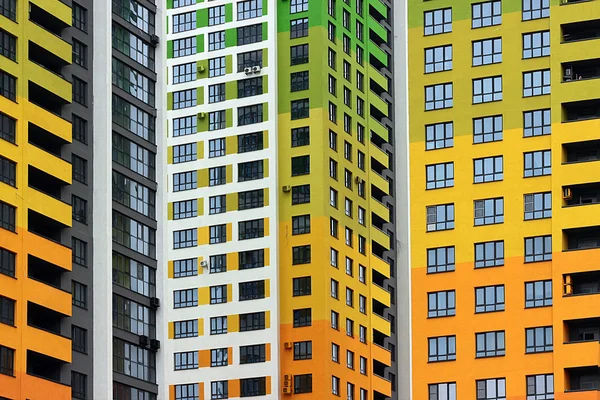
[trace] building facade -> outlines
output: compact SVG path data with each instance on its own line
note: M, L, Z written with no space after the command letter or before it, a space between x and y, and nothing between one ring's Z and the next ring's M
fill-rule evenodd
M599 322L597 309L599 240L598 187L598 87L599 48L595 41L600 25L600 5L597 1L511 0L481 2L437 0L424 2L408 1L408 37L411 242L412 326L412 390L414 399L596 399L600 380L597 356Z
M358 1L293 0L282 2L259 0L197 2L186 0L167 1L167 213L168 276L165 296L168 307L164 396L169 399L258 397L276 399L292 395L325 398L334 394L356 400L395 398L395 233L392 98L391 3L378 0Z

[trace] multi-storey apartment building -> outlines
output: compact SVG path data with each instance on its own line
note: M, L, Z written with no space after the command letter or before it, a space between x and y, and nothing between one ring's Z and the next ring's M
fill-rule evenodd
M600 382L598 367L599 314L597 307L600 235L599 190L599 84L600 48L596 42L600 28L600 5L599 1L556 0L430 1L408 1L409 65L412 317L413 361L413 399L595 399Z
M395 229L392 109L391 2L376 0L254 0L197 2L190 0L167 1L167 70L168 274L166 297L168 339L165 346L165 399L216 399L255 396L277 400L292 395L310 398L395 399Z

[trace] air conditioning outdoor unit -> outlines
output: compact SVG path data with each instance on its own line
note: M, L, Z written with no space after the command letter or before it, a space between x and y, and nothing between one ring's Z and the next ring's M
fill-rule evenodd
M292 389L288 387L284 387L283 389L282 387L282 393L285 394L292 394Z
M198 118L200 119L204 119L206 117L206 113L202 112L198 113Z
M160 341L156 339L151 339L150 342L150 348L153 350L159 350L160 348Z
M152 308L156 308L155 309L160 307L160 300L156 297L151 297L150 300L150 304Z
M293 347L293 343L291 342L285 342L284 344L284 348L287 349L291 349Z
M201 261L200 262L200 266L203 268L208 268L208 262L204 260L203 260Z
M142 336L139 336L139 345L143 347L144 347L148 346L150 341L148 336L144 335L140 335Z
M362 178L358 176L355 177L355 181L358 185L359 184L362 182Z
M259 66L253 66L252 68L252 72L255 72L253 73L257 74L261 71L261 67Z
M252 72L252 67L246 67L244 68L244 72L246 75L250 75Z
M204 65L198 65L198 69L197 67L198 72L202 72L206 70L205 69Z
M282 191L286 193L291 191L291 186L289 185L285 185L282 187Z
M572 192L571 188L567 187L563 188L563 199L566 200L572 199Z

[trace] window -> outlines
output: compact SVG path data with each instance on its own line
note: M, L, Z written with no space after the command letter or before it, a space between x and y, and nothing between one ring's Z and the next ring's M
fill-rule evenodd
M550 218L552 215L551 192L546 192L544 193L540 193L528 194L524 195L524 200L525 212L524 219L527 220Z
M138 2L134 0L129 1L125 0L116 0L113 7L118 9L114 12L141 30L148 34L154 34L155 16L148 8L143 6Z
M72 305L85 309L87 309L87 286L75 281L72 281Z
M361 343L366 343L367 329L365 326L359 325L359 339ZM392 354L394 354L393 352ZM392 356L393 358L393 355Z
M489 77L485 78L473 79L473 104L477 104L502 100L502 76L497 76L495 77Z
M305 90L309 90L309 71L300 71L302 72L291 73L291 91L293 92Z
M225 334L228 332L227 323L227 317L225 316L221 316L219 317L211 317L210 320L210 334L213 335L221 334Z
M226 84L222 83L220 84L210 85L208 86L209 92L209 103L215 103L225 101L225 85Z
M258 189L254 190L242 192L238 192L238 210L243 210L264 207L264 189Z
M298 176L303 175L310 174L310 155L303 155L305 156L291 157L291 176Z
M15 233L16 229L16 219L15 221L16 208L6 203L0 201L0 228L6 229Z
M256 313L240 314L239 316L240 328L240 332L257 330L261 330L265 329L265 312L254 312Z
M365 296L361 295L359 295L359 311L364 314L366 314L366 302L367 300Z
M538 136L543 135L547 135L551 133L551 113L550 109L540 110L528 111L524 112L524 137Z
M0 112L0 138L7 141L11 143L15 143L16 137L16 120ZM79 126L78 121L84 121L76 117L78 116L73 115L73 138L78 140L81 136L76 134L76 128Z
M87 82L80 79L78 77L72 76L72 100L84 106L87 106ZM5 88L2 92L4 93ZM11 98L8 96L4 96L6 97Z
M446 122L430 125L425 125L426 143L426 150L431 150L444 148L453 147L453 122Z
M291 65L296 65L301 64L308 63L309 55L308 48L308 44L301 44L303 45L292 46L290 49Z
M497 156L493 157L489 157L474 160L474 183L483 183L488 182L499 181L503 180L503 156Z
M309 245L300 246L292 247L292 259L293 257L292 264L297 265L306 264L311 262L311 246Z
M550 70L549 69L545 70L542 70L526 72L523 73L523 97L529 97L550 94L551 81L550 74Z
M542 57L550 55L550 31L544 31L542 32L536 32L523 34L523 59Z
M228 381L224 380L226 381L217 381L211 382L211 399L227 399L228 397Z
M240 397L263 396L266 394L266 377L260 377L257 378L240 379Z
M428 293L428 317L439 317L452 316L456 314L456 297L455 290L446 291L434 292Z
M242 182L260 179L264 178L264 165L263 160L252 161L238 164L238 182Z
M150 297L155 295L155 270L147 266L130 259L120 254L113 252L112 256L113 274L113 283L139 294Z
M175 58L182 57L194 54L196 54L196 35L191 37L173 40L173 57Z
M237 3L237 20L239 21L243 20L256 18L262 16L262 0L244 0L246 1L241 1Z
M238 261L240 271L246 269L260 268L264 267L264 249L255 250L245 251L239 252Z
M174 298L174 308L194 307L198 305L198 289L185 289L181 290L176 290L173 292Z
M197 258L191 258L187 259L176 260L173 262L174 274L174 278L177 278L191 276L197 276L198 272Z
M227 268L227 255L225 254L220 254L218 255L211 255L209 258L209 273L217 273L226 272Z
M257 132L253 133L245 134L238 136L238 153L242 153L261 150L263 149L263 132Z
M454 204L447 204L443 205L428 206L426 209L427 213L427 232L436 231L454 229Z
M0 374L2 374L10 376L14 376L14 350L0 345Z
M3 248L0 248L0 273L11 277L15 277L16 265L16 254Z
M72 371L71 374L71 383L72 399L79 399L83 400L87 399L87 376L78 372Z
M175 371L179 370L196 369L198 368L198 351L191 351L189 352L180 352L174 353L174 367Z
M239 284L239 301L244 301L249 300L260 299L265 298L265 280L257 280L259 281L241 282Z
M430 362L451 361L456 360L456 336L445 336L441 337L428 338L428 361Z
M330 248L330 265L336 268L338 267L338 263L339 253L338 251L332 248Z
M197 238L197 233L198 231L195 227L190 229L180 230L173 232L173 248L176 249L194 247L198 245Z
M455 270L455 246L449 246L447 247L443 247L428 249L427 252L427 273L432 273L449 272Z
M501 1L489 1L487 2L472 4L472 29L496 25L500 25L502 21L502 12Z
M496 116L491 116L476 118L473 119L473 144L501 141L503 138L503 115L498 115Z
M328 66L334 70L336 70L336 52L329 48L328 51Z
M340 392L340 378L333 376L332 377L332 394L339 396Z
M544 280L546 281L525 282L525 308L543 307L552 305L552 280Z
M115 49L132 60L150 69L154 69L155 57L155 49L152 45L118 24L114 23L112 25L112 31L113 49ZM129 10L123 11L128 15L124 17L128 19L130 15L135 15ZM118 0L123 4L124 0ZM134 3L126 2L130 4Z
M354 337L354 321L348 318L346 318L346 335L350 337Z
M245 26L237 28L237 44L238 46L255 43L262 41L263 37L262 32L262 24L255 24L253 25Z
M215 58L209 59L209 77L214 77L221 76L226 74L226 58L224 57L219 57Z
M16 0L4 0L0 1L0 14L14 21L16 21Z
M79 5L73 2L72 7L72 25L83 32L87 32L87 10Z
M194 320L176 321L174 323L174 339L193 337L198 337L198 319L192 319Z
M312 341L304 341L300 342L294 342L294 360L301 360L312 359Z
M177 8L191 5L196 4L196 0L174 0L173 4L173 8Z
M197 91L194 87L194 89L190 89L174 92L173 93L173 108L174 110L192 107L197 105Z
M212 367L227 366L228 364L228 348L221 348L217 349L211 349L211 362L210 366Z
M528 152L524 153L524 177L533 177L547 175L551 174L551 150L540 151Z
M259 363L266 361L266 348L265 344L260 344L256 345L240 346L240 364L244 364Z
M15 322L15 301L4 296L0 296L0 323L12 326L14 326Z
M445 163L430 165L426 165L426 189L434 189L450 187L454 187L454 162Z
M113 241L127 247L132 250L150 257L155 257L155 241L156 231L153 229L137 221L115 211L113 211L112 231L113 235Z
M346 360L347 368L352 369L354 369L354 360L355 356L354 352L347 350L347 356Z
M354 291L348 287L346 287L346 305L353 307L354 305L354 300L353 302L354 296Z
M262 67L262 63L263 51L261 50L254 51L247 52L239 53L237 58L238 64L238 72L243 72L245 68L257 66ZM222 57L224 61L225 57Z
M332 343L332 361L339 363L339 358L340 346L334 343Z
M334 122L332 123L337 124L337 107L334 103L330 102L329 101L328 114L329 121Z
M366 226L366 210L363 208L359 206L358 207L358 221L360 225Z
M522 13L522 18L524 21L549 17L550 13L550 0L522 0L522 6L523 4Z
M475 268L480 268L489 267L500 266L504 265L504 241L491 241L489 242L475 243Z
M336 311L331 311L331 327L336 330L339 330L339 313L335 312Z
M347 227L345 227L345 244L350 247L353 247L353 231Z
M552 260L552 238L551 234L546 236L539 236L535 237L525 238L525 262L530 262L547 261Z
M226 182L226 167L224 166L209 168L209 186L213 186L224 185ZM192 172L196 175L196 170ZM174 174L175 178L177 174ZM194 188L197 186L195 184Z
M191 30L196 28L196 12L194 11L178 14L173 15L173 33L183 32ZM210 23L211 19L209 17L209 25L213 25ZM214 7L213 9L209 9L209 11L213 11Z
M495 198L494 199L474 200L474 223L476 226L504 223L504 198Z
M226 228L226 224L222 224L218 225L214 225L209 227L209 242L210 244L214 244L223 243L227 241Z
M195 217L198 215L198 211L197 198L192 200L186 200L173 203L173 220L182 219Z
M305 374L301 375L294 375L294 394L307 393L312 393L312 374Z
M311 276L304 277L293 278L293 296L302 296L311 295Z
M310 233L310 215L306 214L308 215L294 216L292 218L292 235L306 234Z
M455 381L450 383L437 383L428 385L429 393L429 400L456 400L456 385Z
M308 5L309 1L307 0L291 0L290 3L290 14L298 13L306 11L308 11Z
M553 374L543 374L539 375L526 376L527 388L527 396L526 400L541 400L554 399L554 381Z
M336 33L336 26L330 20L328 23L328 39L335 44L337 36Z
M17 59L16 58L16 38L11 36L6 33L0 31L0 53L13 60ZM77 40L73 39L72 44L73 48L72 53L72 58L74 63L84 68L87 68L87 46Z
M431 73L452 70L452 45L446 45L444 46L434 47L425 49L425 73Z
M428 86L425 87L425 110L427 111L447 108L451 108L453 105L453 83L443 83L445 84L440 84Z
M477 400L506 400L507 397L506 392L506 378L493 378L495 379L478 380L476 381L477 395Z
M209 51L213 51L223 49L225 48L225 31L219 31L217 32L209 32L208 35L208 39Z
M505 290L504 285L499 285L495 286L490 286L475 288L475 313L481 313L499 311L503 311L505 308L505 295L504 297Z
M16 186L16 164L10 160L1 156L0 157L0 181L14 187ZM81 177L82 172L85 174L85 160L75 156L73 156L73 178L84 183L85 183L85 175ZM76 163L76 161L81 161L81 163ZM81 171L83 165L84 171Z
M490 332L476 333L476 357L479 358L487 357L504 356L505 354L505 331L496 331L494 332Z
M197 160L197 143L189 143L185 144L173 146L173 164L188 162Z
M225 6L215 6L217 7L212 7L208 9L208 14L209 18L208 21L208 25L211 26L223 24L225 23Z
M346 257L346 263L345 261L346 266L345 267L345 271L347 275L352 276L354 275L353 271L353 267L354 263L352 259L350 257Z
M552 335L553 333L551 326L546 327L526 328L526 353L536 353L553 351L553 340Z
M445 9L441 9L424 12L424 35L432 35L441 34L445 33L452 32L452 8L447 8Z
M258 219L238 222L238 236L239 240L244 240L257 238L264 237L264 219Z
M337 299L339 299L339 282L333 279L331 279L331 297Z
M199 400L200 396L199 391L199 383L194 383L192 384L183 384L175 385L175 400Z
M472 42L472 49L473 55L472 62L472 66L478 66L498 63L502 62L502 38L495 38L493 39L488 39Z
M237 84L238 86L238 98L242 98L260 95L263 94L263 76L248 79L238 80ZM225 92L223 91L223 97Z
M16 78L8 74L3 71L0 71L0 95L9 99L16 102ZM75 76L74 79L78 79Z
M242 107L238 107L238 126L243 126L263 122L263 104L257 104L259 105L254 105Z

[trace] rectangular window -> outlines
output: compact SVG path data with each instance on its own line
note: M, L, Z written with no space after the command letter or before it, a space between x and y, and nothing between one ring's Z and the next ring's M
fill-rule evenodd
M113 121L118 125L126 129L136 135L150 142L154 142L155 130L155 118L148 113L121 98L113 94L112 101L113 114L112 112ZM85 123L81 126L87 137L87 121L82 121Z
M312 359L312 341L304 341L300 342L294 342L294 360L301 360Z
M498 285L496 286L490 286L475 288L475 297L476 301L475 308L475 313L482 313L499 311L503 311L505 308L505 289L504 285Z
M238 210L243 210L264 207L264 189L258 189L254 190L242 192L238 192Z
M0 345L0 374L2 374L10 376L14 376L14 356L15 350Z
M263 55L263 50L257 50L255 51L246 52L238 54L237 62L238 60L237 72L243 72L245 68L251 68L255 66L263 67L262 61ZM223 60L226 58L222 56ZM225 64L223 63L223 69Z
M292 235L310 234L310 215L306 215L294 216L292 218Z
M212 244L225 243L227 240L227 233L226 224L221 224L219 225L214 225L209 227L209 243Z
M183 64L173 66L173 84L183 83L191 81L196 80L196 74L197 68L195 62Z
M238 93L238 98L242 98L260 95L263 94L263 76L246 79L240 80L237 81Z
M73 220L77 221L84 224L87 224L87 201L77 196L72 195L72 216Z
M474 159L474 183L483 183L488 182L499 181L503 180L503 156L497 156L493 157L489 157L478 159Z
M208 25L211 26L223 24L225 23L225 7L224 5L222 6L218 6L209 8L208 11L209 18L208 21Z
M454 316L456 313L456 294L455 290L450 290L448 291L444 291L434 292L428 293L428 317L432 318L437 317Z
M292 147L296 147L308 145L310 144L310 134L309 127L303 127L299 128L295 128L291 130L291 139Z
M441 46L430 48L425 49L425 73L430 73L453 70L451 69L453 68L452 63L453 58L452 51L452 45L444 45L446 46Z
M311 294L311 277L309 276L307 277L293 278L293 296L305 296Z
M195 161L197 158L197 143L193 142L195 143L191 143L173 146L173 164Z
M112 45L114 49L136 62L150 69L154 70L155 56L155 49L152 45L118 24L114 23L112 25ZM126 20L131 15L133 18L134 14L128 9L124 11ZM118 0L123 4L125 0ZM128 2L127 6L134 3ZM141 18L136 20L141 22Z
M224 380L225 381L215 381L211 382L211 400L214 399L228 399L228 381Z
M524 112L524 137L529 137L536 136L547 135L551 133L551 113L550 109L545 109L543 110L538 110L528 111Z
M10 19L11 20L16 21L16 0L1 0L0 3L0 15L2 15Z
M244 301L249 300L260 299L265 298L265 280L257 280L259 281L241 282L239 284L239 301Z
M72 78L72 100L84 106L87 106L87 82L84 81L74 76Z
M524 21L543 18L546 18L550 16L550 0L522 0L522 18Z
M194 369L198 369L198 351L191 351L189 352L180 352L174 353L174 367L175 371L181 370Z
M495 199L474 200L474 222L475 226L499 224L504 222L504 198L493 198Z
M72 305L85 309L87 309L87 286L75 281L72 281Z
M424 12L424 36L431 35L441 34L445 33L452 32L452 8L448 8L444 9L441 9Z
M437 383L428 385L429 400L456 400L456 385L455 381L450 383ZM364 400L366 400L366 394ZM360 400L363 400L362 396Z
M173 292L174 300L174 308L180 308L193 307L198 306L198 288L193 288L195 289L190 289L176 290Z
M426 189L434 189L450 187L454 187L454 162L445 163L430 165L426 165Z
M542 70L526 72L523 72L523 97L529 97L550 94L551 88L551 79L550 70L549 69L545 70Z
M308 11L309 0L291 0L290 5L290 14L298 13Z
M217 167L209 168L209 186L213 186L224 185L226 182L226 167L224 166L221 166Z
M72 399L87 400L87 376L78 372L72 371L71 374L71 385Z
M190 276L194 276L198 275L198 264L197 266L198 258L190 258L188 259L175 260L173 263L174 271L174 278L186 277Z
M6 183L6 184L11 186L16 187L16 163L4 157L0 156L0 182ZM85 168L85 160L75 156L73 156L73 178L81 182L85 183L85 176L82 178L80 173L83 171L81 171L82 163ZM81 161L81 163L77 163L74 161Z
M455 270L455 246L449 246L447 247L443 247L428 249L427 252L427 273L432 273L449 272Z
M177 33L182 32L189 31L196 28L196 17L197 13L194 11L183 13L173 15L173 33ZM210 8L209 11L213 11ZM210 18L209 20L209 26L210 24Z
M488 39L476 41L473 41L472 46L472 66L478 66L492 64L502 62L502 38L494 38L492 39Z
M219 57L215 58L209 59L209 77L213 77L222 76L226 74L226 58L224 57Z
M444 122L446 123L441 123L429 125L425 125L426 143L426 150L430 150L453 147L453 122Z
M310 174L310 155L303 155L305 156L291 157L291 176L298 176L303 175Z
M14 326L15 322L15 300L13 300L3 296L0 296L0 323L5 324L10 326Z
M527 33L523 34L523 59L542 57L550 55L550 31L544 31L540 32Z
M490 77L475 79L473 79L473 104L478 104L482 103L498 101L502 100L502 76L498 76L494 77Z
M551 174L551 150L545 150L541 151L528 152L524 153L524 177L533 177L547 175Z
M253 133L245 134L238 136L238 153L242 153L261 150L263 149L263 132L257 132Z
M479 358L500 356L504 356L506 351L505 346L505 331L496 331L494 332L490 332L476 333L476 357Z
M211 255L209 258L209 273L219 273L226 272L227 270L227 255L225 254L220 254L218 255Z
M194 247L198 245L197 236L197 232L198 232L197 228L192 228L190 229L179 230L173 232L173 248L176 249Z
M237 20L239 21L243 20L256 18L262 16L262 0L247 0L238 2L237 7Z
M291 65L296 65L301 64L308 63L309 59L309 49L308 44L301 44L303 45L292 46L290 49L290 55Z
M254 312L256 313L240 314L239 316L240 328L240 332L259 330L265 330L265 312Z
M16 265L16 254L3 248L0 248L0 273L11 277L15 277Z
M213 335L221 334L225 334L228 332L227 323L227 317L225 316L221 316L219 317L211 317L210 320L210 334Z
M197 171L190 171L186 172L178 173L173 174L173 191L175 192L196 189L197 187Z
M305 245L299 246L292 247L292 264L295 265L307 264L311 262L311 245Z
M238 126L243 126L263 122L263 104L257 104L259 105L254 105L242 107L238 107Z
M293 310L293 328L297 327L312 326L312 309L308 308L303 309Z
M291 91L293 92L307 90L309 89L309 71L302 71L300 72L291 73Z
M16 120L0 112L0 138L7 141L11 143L15 143L16 137ZM78 125L77 124L77 116L73 115L73 128L74 132L73 137L78 140L79 136L75 134L75 129Z
M195 217L198 215L197 202L197 198L192 200L186 200L177 202L173 202L173 220L182 219Z
M198 337L198 319L192 319L194 320L176 321L174 323L174 339L193 337Z
M255 250L245 251L240 252L238 258L239 269L241 270L257 268L261 268L265 266L264 255L264 249Z
M173 92L173 108L174 110L192 107L197 105L197 91L194 87L193 89L189 89L180 91Z
M291 119L294 120L305 118L309 118L310 110L309 99L301 99L299 100L295 100L291 102Z
M502 141L503 137L503 117L501 114L496 116L491 116L475 118L473 120L473 142L474 144L498 141Z
M547 400L554 399L554 379L553 374L543 374L539 375L526 376L527 388L527 396L526 400Z
M552 238L551 234L546 236L539 236L535 237L525 238L525 262L530 262L547 261L552 260Z
M0 201L0 228L6 229L15 233L16 229L16 208L6 203Z
M435 231L454 229L454 204L446 204L442 205L429 206L426 208L427 214L427 219L426 223L428 232Z
M211 85L208 86L209 92L209 103L215 103L225 101L225 86L224 82L219 84Z
M209 32L208 35L208 41L209 51L214 51L222 49L226 48L225 47L225 31L220 31L216 32Z
M444 336L442 337L436 337L428 339L428 362L452 361L456 359L456 336Z
M210 367L228 366L228 348L220 348L218 349L211 349L211 362Z
M175 400L199 400L199 386L198 382L193 384L183 384L175 385Z
M300 38L308 36L308 18L303 18L290 21L290 39Z
M477 400L506 400L507 397L506 392L506 378L493 378L495 379L476 380L477 396Z
M255 43L259 42L263 40L262 33L262 24L255 24L253 25L245 26L237 28L237 44L238 46Z
M552 217L552 199L551 192L546 192L544 193L538 193L528 194L524 195L524 219L527 220L539 219L548 218Z
M240 379L240 396L245 397L262 396L266 395L266 377L261 377L257 378Z
M496 25L500 25L502 22L502 10L501 1L490 1L479 3L472 4L472 29Z
M213 139L209 140L209 158L219 157L227 155L226 154L226 142L225 138L219 138L217 139Z
M77 40L73 39L73 43L72 58L74 63L84 68L87 68L87 46ZM16 55L14 47L16 44L16 38L10 36L6 37L7 34L0 31L0 53L13 60L15 60Z
M87 10L79 5L73 2L72 7L72 26L84 32L87 32Z
M266 344L258 344L255 345L240 346L239 350L240 352L240 364L262 363L266 361Z
M546 327L526 328L526 353L533 353L548 352L553 351L553 328L550 326Z
M312 393L312 374L305 374L301 375L294 375L294 394L308 393Z
M425 87L425 111L435 110L449 108L453 106L453 83L444 83L442 84L438 84Z
M173 57L175 58L182 57L194 54L196 54L196 35L191 37L173 40Z
M543 307L552 305L552 280L547 280L543 281L525 282L525 308Z
M260 179L263 179L264 175L264 164L263 160L258 160L254 161L246 162L238 164L238 182L242 182Z
M504 265L504 241L491 241L489 242L475 243L475 268L479 268L500 266Z

